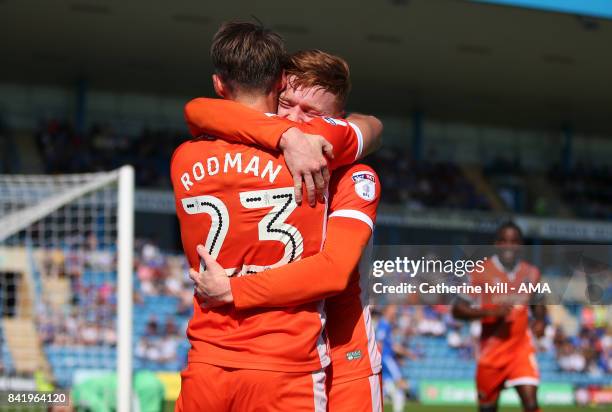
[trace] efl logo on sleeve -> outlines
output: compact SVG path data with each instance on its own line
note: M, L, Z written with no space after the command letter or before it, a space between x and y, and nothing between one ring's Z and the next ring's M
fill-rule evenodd
M323 120L330 124L335 126L336 125L336 121L333 119L329 117L323 117Z
M352 178L355 184L355 190L357 195L361 198L367 201L371 201L375 199L376 193L376 179L373 173L366 171L360 171L352 174Z
M336 126L347 126L347 124L346 122L341 120L328 117L323 117L323 120L331 125Z

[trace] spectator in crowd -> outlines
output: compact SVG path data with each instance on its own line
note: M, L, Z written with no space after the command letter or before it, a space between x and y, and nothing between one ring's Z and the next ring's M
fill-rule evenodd
M146 295L158 295L163 294L166 288L165 282L167 275L165 264L165 259L158 246L152 241L145 241L142 246L136 262L137 268L137 273L141 286L142 291Z
M568 338L561 346L558 353L557 359L559 366L563 371L572 372L581 372L585 370L586 364L586 360L583 354L575 347L574 347Z
M91 323L86 323L81 330L80 335L80 339L83 345L98 345L100 341L100 329L99 325Z
M168 317L165 323L163 336L173 336L178 335L178 329L176 324L174 318L170 317Z
M178 359L178 346L179 340L178 329L174 320L169 316L164 323L163 331L159 325L159 321L153 316L149 318L146 326L145 333L140 340L136 349L136 356L142 359L162 365L162 364L175 363Z
M146 337L142 337L140 341L135 350L135 355L139 358L152 362L156 363L160 362L161 358L161 352L159 346L155 344L155 341Z
M101 340L103 345L109 346L116 346L117 342L117 336L116 329L115 325L111 322L106 322L102 330L102 338Z
M446 327L439 314L437 313L431 308L427 306L423 310L420 317L417 328L418 334L426 336L428 335L433 336L443 336L446 331Z
M473 355L474 342L471 338L471 336L467 336L467 337L462 334L462 327L461 323L457 322L453 322L451 325L447 334L447 342L448 346L459 351L460 356L464 359L472 359Z
M159 335L159 330L158 321L156 317L152 315L153 316L150 316L147 322L145 332L145 336L151 337L155 337Z
M173 362L177 360L177 355L178 341L176 335L163 335L157 343L159 347L160 358L159 361L161 363L169 363Z
M55 338L56 330L56 325L49 313L44 313L39 315L38 320L38 330L41 341L45 344L49 344L53 342Z

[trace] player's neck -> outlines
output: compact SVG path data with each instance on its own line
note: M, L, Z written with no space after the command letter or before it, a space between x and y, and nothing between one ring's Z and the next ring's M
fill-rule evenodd
M275 93L271 93L267 95L260 95L240 94L235 96L233 100L255 110L266 113L276 113L277 109L278 97Z

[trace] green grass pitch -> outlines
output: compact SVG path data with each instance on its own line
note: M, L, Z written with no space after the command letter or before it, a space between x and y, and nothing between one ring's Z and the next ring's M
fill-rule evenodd
M405 412L477 412L476 407L470 406L430 406L420 405L416 403L408 403L405 409ZM542 412L600 412L607 411L606 407L596 408L569 406L556 406L552 407L543 407ZM507 407L500 407L498 412L521 412L521 408ZM174 402L167 402L164 412L172 412L174 409ZM392 412L391 406L387 405L384 410L387 412Z

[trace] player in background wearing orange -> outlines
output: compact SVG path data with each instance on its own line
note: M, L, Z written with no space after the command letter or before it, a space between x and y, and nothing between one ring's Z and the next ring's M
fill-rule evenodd
M228 268L228 274L256 273L266 268L279 267L321 251L326 220L326 205L322 203L298 206L295 200L294 181L282 154L206 136L182 144L174 153L171 163L171 175L184 250L192 270L201 267L196 245L203 243L207 252ZM324 334L323 302L309 302L279 309L268 308L240 310L234 307L202 308L200 297L194 296L194 314L186 331L191 344L187 367L182 373L181 392L175 408L179 411L326 411L324 370L330 361ZM265 113L276 110L278 94L284 87L283 64L286 59L282 39L274 33L250 23L225 23L214 36L211 52L215 72L213 84L217 93L253 109L252 121L241 125L264 136L264 142L252 142L286 152L297 141L297 159L302 148L317 148L314 153L321 156L321 138L308 139L289 119L267 125ZM329 150L333 156L329 169L350 163L361 155L366 137L356 124L327 122L316 118L311 124L298 125L304 131L320 130L331 143Z
M257 275L228 278L223 269L202 250L202 256L207 262L207 271L201 274L195 271L190 273L199 291L207 298L206 306L231 303L239 309L288 306L326 297L327 331L330 347L332 363L328 370L328 407L331 412L352 411L382 412L381 371L381 357L376 343L366 295L368 253L363 250L370 242L380 191L378 177L370 167L361 164L338 169L333 173L329 190L330 206L325 243L321 253L277 269L267 270ZM336 116L342 113L350 85L348 66L342 59L317 50L309 50L293 54L287 69L288 87L280 96L279 115L302 121L308 121L320 115ZM199 128L208 133L222 133L206 123L207 116L200 116ZM209 101L207 111L212 111L215 101ZM363 253L365 266L358 263Z
M500 391L505 387L515 387L520 398L524 412L538 412L537 389L539 382L539 373L535 357L535 349L529 325L529 304L532 300L532 296L520 296L515 293L510 293L506 296L494 296L490 294L477 297L462 297L457 300L453 307L453 315L457 318L465 320L480 320L482 328L476 380L480 412L497 412ZM509 222L500 226L497 232L495 245L498 252L486 261L482 273L471 273L472 284L497 283L507 283L509 292L513 286L518 292L520 284L540 282L540 273L537 268L521 259L520 253L523 242L522 232L516 224ZM545 324L546 309L543 304L531 305L532 313L535 319L533 323L533 331L539 338L543 335ZM480 302L473 302L475 298Z

